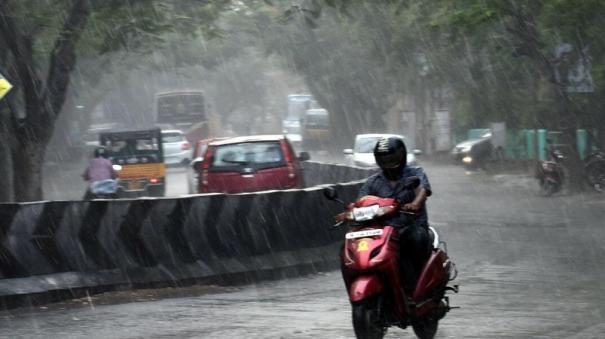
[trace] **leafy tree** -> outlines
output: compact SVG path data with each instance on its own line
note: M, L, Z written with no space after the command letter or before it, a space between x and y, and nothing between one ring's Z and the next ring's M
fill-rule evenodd
M0 200L30 201L42 199L41 172L46 146L52 136L55 122L62 111L79 57L100 61L90 69L108 71L108 60L103 60L102 55L115 51L125 51L131 54L146 54L165 42L163 33L176 32L186 32L192 35L213 31L212 22L229 1L201 2L192 1L118 0L49 0L44 7L34 0L5 0L0 3L0 47L3 72L16 87L1 104L0 113L0 156L7 160L0 163ZM102 78L102 74L94 74L86 79Z
M285 39L277 38L282 44L282 54L293 60L294 68L304 74L312 91L320 97L336 98L336 117L351 121L360 121L359 116L371 114L379 117L389 105L389 97L406 94L425 100L423 96L443 86L451 92L450 107L455 113L455 123L464 128L480 126L490 121L504 120L512 127L544 127L564 130L569 144L575 144L575 129L581 126L600 126L601 135L605 135L602 110L604 97L603 81L603 22L600 17L605 5L601 1L591 0L580 3L572 0L545 1L541 0L516 0L494 1L474 0L461 2L442 0L413 1L355 2L340 0L310 0L284 10L292 26L304 26L308 32L305 36L303 27L290 28L296 31ZM591 58L596 87L594 93L575 93L567 91L566 74L571 65L555 55L555 50L566 42L574 46L576 53L586 51ZM346 81L335 86L328 84L351 73L353 83L370 80L378 91L357 91ZM342 109L351 95L356 97L351 109ZM572 170L574 184L579 185L580 169ZM572 163L580 165L578 155L574 153ZM374 100L380 101L380 105L367 105ZM357 113L366 107L373 107L364 113ZM329 80L324 85L319 81L322 77ZM320 67L336 59L332 66ZM365 77L359 73L374 74Z

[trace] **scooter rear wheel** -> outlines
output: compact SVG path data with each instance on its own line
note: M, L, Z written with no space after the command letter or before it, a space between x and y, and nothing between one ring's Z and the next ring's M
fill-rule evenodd
M548 197L552 196L552 195L558 191L558 185L553 182L552 182L549 180L545 180L543 184L542 185L542 192L543 196Z
M438 327L438 319L427 318L420 321L414 322L412 325L414 332L419 339L432 339L435 337Z
M382 339L386 333L386 329L383 324L381 317L382 311L382 301L381 296L378 296L370 298L352 304L352 320L355 333L357 339Z

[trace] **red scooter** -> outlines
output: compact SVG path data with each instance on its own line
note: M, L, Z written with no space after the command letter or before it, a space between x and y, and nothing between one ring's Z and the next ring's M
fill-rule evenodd
M451 309L446 291L458 292L458 286L448 287L447 283L456 277L455 265L448 259L445 243L441 242L435 230L430 228L430 234L432 242L432 252L419 277L412 295L407 295L403 287L398 259L399 255L398 230L382 222L400 213L405 213L396 199L370 196L349 205L344 212L337 216L338 223L332 227L338 228L347 223L351 231L346 233L343 251L341 255L343 276L352 307L352 321L356 337L366 339L383 338L389 326L397 326L403 329L411 325L418 338L425 339L433 338L436 333L439 321ZM335 189L328 187L323 194L329 199L345 204L337 198ZM407 184L404 189L414 189L418 184L417 178L415 184Z
M549 145L547 149L550 160L541 161L537 176L539 181L541 190L544 196L550 196L561 190L565 177L565 173L563 165L565 158L562 152Z

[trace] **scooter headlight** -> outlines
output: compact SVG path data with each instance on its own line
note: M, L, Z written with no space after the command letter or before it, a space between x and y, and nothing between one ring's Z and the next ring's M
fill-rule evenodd
M117 164L115 164L112 166L115 171L120 171L122 170L122 166Z

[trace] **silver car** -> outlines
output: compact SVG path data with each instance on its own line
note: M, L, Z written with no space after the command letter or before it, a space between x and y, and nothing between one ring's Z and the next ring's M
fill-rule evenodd
M377 167L373 153L375 145L381 138L388 137L395 137L400 138L405 141L405 137L401 135L391 134L361 134L356 136L355 140L354 149L344 149L345 161L348 166L369 167ZM418 149L411 152L408 149L407 160L407 164L413 166L417 164L416 159L416 155L422 154Z
M191 159L192 151L190 143L186 139L182 131L178 130L162 130L163 149L164 157L166 165L172 165L176 166L181 165L188 165Z

